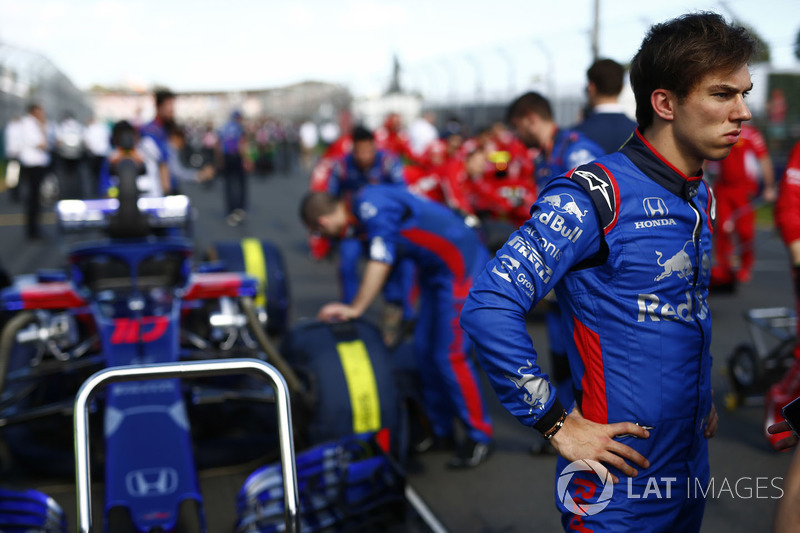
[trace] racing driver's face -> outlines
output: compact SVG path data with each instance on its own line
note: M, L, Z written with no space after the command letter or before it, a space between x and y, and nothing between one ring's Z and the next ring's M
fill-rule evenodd
M725 158L739 138L743 122L751 119L751 114L744 99L753 86L747 65L743 65L730 73L717 72L706 75L683 99L673 98L673 136L677 153L676 166L688 175L696 174L704 160L719 160Z

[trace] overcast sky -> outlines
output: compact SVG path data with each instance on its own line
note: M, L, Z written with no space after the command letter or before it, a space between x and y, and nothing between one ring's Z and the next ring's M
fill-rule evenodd
M590 61L590 32L594 0L485 0L309 0L303 1L193 0L0 0L0 41L44 53L82 89L95 84L118 85L124 82L146 86L161 84L179 91L266 88L309 79L345 83L359 96L385 89L392 70L392 58L396 53L402 66L402 80L407 88L417 88L440 97L481 94L485 96L528 88L533 84L551 84L557 89L579 86ZM638 0L600 0L600 54L626 63L636 51L648 26L686 12L707 9L730 17L732 13L756 29L771 46L774 66L789 68L799 65L793 54L793 43L800 27L799 0L729 0L722 2L675 0L657 3Z

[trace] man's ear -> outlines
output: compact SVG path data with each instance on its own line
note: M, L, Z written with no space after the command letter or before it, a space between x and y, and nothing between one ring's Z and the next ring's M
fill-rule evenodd
M587 96L591 99L595 97L597 93L597 90L596 85L593 81L589 81L587 84L586 89Z
M651 105L655 114L663 120L670 121L674 119L674 106L675 100L674 93L665 89L656 89L651 95Z
M315 223L315 227L316 227L318 231L322 231L323 232L327 229L327 225L328 217L325 215L320 215L316 218Z

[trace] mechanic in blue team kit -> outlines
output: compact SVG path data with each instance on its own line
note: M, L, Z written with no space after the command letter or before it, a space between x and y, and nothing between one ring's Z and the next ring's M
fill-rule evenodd
M355 193L368 184L389 184L406 188L404 166L397 155L387 150L377 149L374 132L362 126L356 126L352 133L353 148L351 152L340 157L333 166L327 185L327 191L335 197L350 200ZM401 322L413 320L414 311L409 294L414 284L414 269L411 263L401 260L396 265L384 289L383 296L387 304L384 308L384 316L382 320L382 329L389 345L396 340ZM359 274L358 265L365 252L363 236L352 233L340 237L338 244L339 254L339 275L342 292L342 301L349 303L355 297L359 282Z
M168 128L174 120L174 109L176 94L166 89L161 89L156 91L154 95L156 114L152 121L142 126L139 133L142 140L149 139L158 147L158 173L161 182L160 187L162 195L177 194L177 185L170 175L169 166Z
M575 126L575 130L597 143L607 153L612 153L620 149L636 129L636 122L626 115L622 106L619 102L619 96L623 89L625 69L622 65L611 59L599 59L593 63L587 71L587 85L586 89L588 110L584 120Z
M559 129L555 122L550 102L537 92L528 92L519 97L509 106L508 119L516 129L518 137L527 147L538 149L539 153L534 162L536 180L540 191L544 189L552 178L563 175L569 170L593 160L605 154L603 149L584 135L569 129ZM551 292L545 300L547 307L544 314L546 323L553 371L553 379L558 388L559 399L563 405L570 405L574 400L572 392L570 370L566 352L565 340L566 336L562 325L561 310L556 297ZM554 195L543 198L548 202L565 209L570 204L567 198ZM531 451L538 452L539 448L535 446Z
M585 163L605 154L603 149L587 137L571 129L560 129L555 121L551 105L547 98L536 92L529 92L520 96L509 106L508 117L515 129L518 137L527 147L538 149L539 153L534 161L535 177L539 190L543 189L551 179L562 175L565 171Z
M419 313L414 336L415 350L422 380L424 404L440 448L454 445L454 417L458 417L466 428L466 437L448 463L451 468L471 468L479 465L489 456L492 434L492 427L482 396L475 369L468 355L471 345L458 324L460 311L475 275L483 269L489 257L477 234L462 219L445 206L416 196L401 187L386 185L366 185L349 202L325 192L311 192L302 200L301 217L308 228L329 237L339 236L348 226L358 226L368 238L369 258L356 296L350 303L330 302L319 311L318 318L327 321L347 320L361 316L377 296L390 274L394 263L404 256L413 262L419 273L420 296Z
M243 222L246 217L247 193L247 172L252 166L247 154L245 132L243 126L243 116L239 110L234 110L231 114L229 121L222 127L218 134L219 139L218 148L221 152L222 168L223 177L225 182L225 197L227 213L226 222L231 226L237 226Z
M507 241L474 284L461 315L461 324L474 342L481 363L504 406L524 424L539 430L558 452L556 499L565 529L573 531L699 531L705 506L704 493L693 488L709 486L708 439L715 434L718 421L711 394L711 318L707 302L714 209L713 195L702 176L703 161L723 159L737 141L743 123L752 117L743 98L752 87L748 64L757 44L747 31L710 12L685 15L650 28L631 64L631 81L636 100L637 131L621 150L552 180L531 209L531 218ZM576 405L570 412L560 403L550 380L540 367L525 325L525 313L554 288L562 306Z

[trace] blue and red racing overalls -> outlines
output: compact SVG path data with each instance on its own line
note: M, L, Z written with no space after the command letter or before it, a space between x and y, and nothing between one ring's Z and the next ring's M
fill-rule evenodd
M334 164L327 182L328 192L338 198L351 199L354 194L368 184L392 184L405 189L404 166L397 156L385 150L377 150L375 160L372 166L364 171L356 165L352 152L340 157ZM359 235L346 235L339 240L339 278L342 291L342 300L346 303L350 303L356 295L359 284L359 262L365 254L363 237ZM410 320L414 315L412 297L415 273L412 265L401 261L395 267L383 290L383 296L386 301L403 307L403 319Z
M687 177L667 163L638 132L621 150L575 169L568 177L553 179L540 195L527 222L511 236L476 281L462 312L461 323L475 343L478 357L503 405L524 424L543 432L554 426L563 409L549 380L537 363L537 355L525 326L525 313L553 288L563 310L562 319L576 400L585 418L598 423L633 422L652 428L649 439L618 437L651 461L634 479L609 466L620 481L600 513L582 515L565 505L565 490L556 496L565 529L583 531L698 531L702 518L709 475L708 453L704 431L711 406L711 318L707 302L714 204L713 195L701 176ZM563 489L586 500L602 494L596 475L590 491L577 474ZM568 463L558 458L557 479ZM661 492L645 490L654 484Z
M552 149L548 157L541 151L535 160L535 175L538 186L542 189L554 178L565 175L572 169L605 155L605 151L586 136L574 130L560 129L555 132ZM547 327L550 352L552 360L552 379L558 390L559 401L569 410L574 401L572 388L569 384L571 380L570 371L566 355L566 333L562 326L561 308L556 298L551 297L546 301L547 305L544 315Z
M471 346L468 338L459 326L460 312L474 278L486 265L489 255L473 229L467 226L461 218L445 206L416 196L401 187L382 185L368 185L355 195L352 212L367 236L370 260L393 264L401 258L409 259L416 267L419 283L420 299L414 339L416 355L422 382L424 404L435 434L439 437L453 436L453 418L458 417L465 425L468 436L476 442L490 442L492 434L492 426L485 406L474 366L468 356Z

